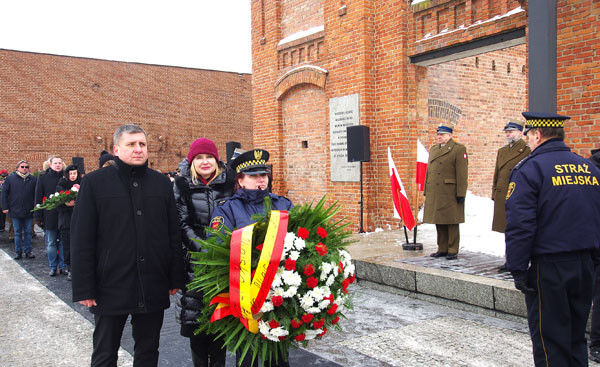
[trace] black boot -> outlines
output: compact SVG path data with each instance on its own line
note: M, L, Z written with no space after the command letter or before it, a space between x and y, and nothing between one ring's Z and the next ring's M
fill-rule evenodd
M18 260L22 259L22 253L17 253L15 257L13 257L13 260Z

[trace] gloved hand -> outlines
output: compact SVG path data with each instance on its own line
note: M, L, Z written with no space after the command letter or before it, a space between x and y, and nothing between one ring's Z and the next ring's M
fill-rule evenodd
M533 295L537 294L536 290L535 289L528 286L527 281L527 277L526 272L522 271L512 271L511 273L513 277L515 286L515 288L525 294Z
M456 200L458 204L460 204L464 202L465 201L465 197L456 197Z

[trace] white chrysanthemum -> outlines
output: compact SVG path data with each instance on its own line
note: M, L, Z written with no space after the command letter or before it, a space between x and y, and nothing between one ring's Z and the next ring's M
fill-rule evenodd
M71 191L76 192L78 192L79 188L78 190L78 187L74 186L71 188Z
M305 333L305 340L311 340L323 332L321 329L316 329L318 330L306 330Z
M281 278L282 278L284 283L289 286L296 286L296 287L300 286L302 282L302 278L301 277L297 272L293 271L289 271L285 270L282 275Z
M307 293L300 298L300 304L302 308L306 310L307 309L313 306L314 302L313 298L311 297L309 293Z
M258 323L258 327L261 334L265 335L269 334L270 328L268 324L262 320L259 320ZM261 310L262 312L262 309Z
M294 242L294 248L299 251L300 251L306 247L305 241L304 240L300 238L296 238Z
M321 287L316 287L311 291L312 295L313 298L317 301L321 301L326 295L324 289ZM329 294L328 292L327 296Z
M355 270L355 266L352 264L350 264L344 268L344 278L346 278L350 276L352 274L354 274Z
M323 262L320 267L321 271L321 273L320 280L322 281L326 279L328 274L333 270L333 267L331 263Z
M319 303L318 307L321 309L323 309L327 307L330 303L329 299L325 299L320 302Z
M322 311L321 310L319 307L311 307L307 309L304 310L308 313L311 314L316 314Z
M342 249L338 249L339 254L341 255L344 260L344 261L349 262L351 258L349 253L346 251Z
M284 268L280 267L277 271L274 277L271 287L279 287L283 285L283 281L282 276L284 272Z
M290 286L282 295L283 298L290 298L296 295L298 290L298 287L294 286Z
M300 252L298 251L290 251L289 256L290 259L296 261L297 261L300 255Z
M265 301L263 304L263 305L260 310L260 312L265 313L269 312L274 310L274 307L272 303L268 301Z
M265 335L266 338L270 340L275 342L279 342L279 339L275 336L269 333L270 334Z
M286 254L293 248L296 237L293 232L288 232L285 237L284 242L284 254Z
M277 296L281 296L283 297L284 292L285 292L283 287L275 287L277 288L273 288L270 293L271 293L271 297Z
M273 336L277 337L281 336L285 336L289 335L289 332L286 330L281 326L270 330L270 332Z
M335 277L334 275L330 275L325 283L327 286L331 286L335 281Z
M339 273L339 268L338 264L336 264L332 263L333 267L333 272L334 276L337 276Z

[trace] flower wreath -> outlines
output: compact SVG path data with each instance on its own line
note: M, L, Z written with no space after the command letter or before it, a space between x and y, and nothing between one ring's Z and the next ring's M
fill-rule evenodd
M191 256L196 278L188 285L188 289L203 291L205 307L199 320L201 326L195 331L212 334L222 339L227 350L241 353L240 362L250 352L254 361L258 356L266 366L281 358L287 360L290 346L306 345L309 340L320 339L332 328L341 329L338 323L345 309L353 307L347 288L355 279L355 269L348 252L343 248L349 244L350 231L346 230L347 224L331 219L341 210L338 202L325 208L325 196L313 207L309 204L294 207L290 212L271 210L272 204L270 198L265 197L265 214L256 214L251 217L256 223L232 232L225 228L221 231L206 229L212 236L207 239L198 241L206 252L193 252Z

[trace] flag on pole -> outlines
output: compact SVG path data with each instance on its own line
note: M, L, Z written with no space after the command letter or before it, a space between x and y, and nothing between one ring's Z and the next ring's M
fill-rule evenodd
M410 230L414 229L415 222L405 189L400 179L395 165L393 161L390 148L388 146L388 158L390 179L391 181L392 195L394 206L394 217L402 219L404 221L404 225Z
M426 149L420 141L421 140L417 140L417 158L416 173L416 177L417 189L420 191L424 191L425 181L428 162L428 158L429 154Z

